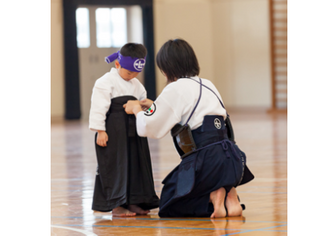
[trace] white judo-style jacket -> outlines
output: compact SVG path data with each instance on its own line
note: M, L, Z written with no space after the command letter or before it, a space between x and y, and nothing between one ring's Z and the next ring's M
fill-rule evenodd
M140 137L161 138L167 134L175 124L179 123L183 126L189 117L199 97L200 91L200 84L192 80L193 79L199 82L199 77L191 77L191 79L185 78L187 79L182 78L167 85L147 112L142 111L137 114L136 120L137 132ZM198 106L188 123L192 130L198 128L202 123L205 115L222 115L226 120L226 110L221 105L215 94L208 89L202 86L202 95ZM212 82L206 79L202 79L202 83L214 91L219 97L222 102L220 94Z
M112 68L109 72L105 74L96 81L93 90L91 100L91 105L89 117L89 128L94 131L101 130L105 130L105 126L106 114L108 111L111 103L111 99L117 97L129 95L136 97L139 101L146 98L146 91L144 87L138 79L134 78L129 81L127 81L121 78L116 68Z

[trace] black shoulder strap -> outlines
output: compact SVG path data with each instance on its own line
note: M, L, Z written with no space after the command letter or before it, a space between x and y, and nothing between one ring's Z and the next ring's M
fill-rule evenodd
M202 95L202 84L203 86L201 78L199 78L200 80L200 82L196 81L197 82L200 84L200 92L198 100L188 119L184 126L186 126L188 123L194 112L198 105Z
M210 88L207 86L203 84L202 85L201 78L200 79L199 77L200 81L199 83L198 81L191 78L187 78L190 79L200 84L201 85L200 87L204 86L206 88L211 91L211 92L215 94L215 95L218 99L222 107L226 110L225 105L224 107L224 105L217 94ZM229 113L228 115L227 111L225 112L227 113L227 117L229 117Z

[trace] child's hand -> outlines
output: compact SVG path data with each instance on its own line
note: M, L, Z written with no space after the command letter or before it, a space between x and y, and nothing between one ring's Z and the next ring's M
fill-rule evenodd
M98 131L97 141L96 142L99 146L104 147L106 147L107 146L108 136L106 132L104 131Z
M145 111L150 108L153 103L153 101L149 99L145 98L147 99L144 99L140 101L141 108Z
M130 100L125 104L122 106L125 108L125 112L128 114L136 114L141 111L142 111L142 109L140 105L140 102L137 100Z

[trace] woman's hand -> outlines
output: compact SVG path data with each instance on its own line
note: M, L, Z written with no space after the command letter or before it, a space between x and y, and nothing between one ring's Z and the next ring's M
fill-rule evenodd
M108 140L108 136L106 132L104 131L98 131L97 141L96 142L99 146L104 147L108 146L107 145Z
M138 112L143 111L140 104L140 101L136 100L130 100L125 104L122 106L125 108L125 112L128 114L135 114L135 116Z
M145 111L149 108L150 108L153 103L153 101L149 99L146 98L146 99L141 100L140 102L141 108Z

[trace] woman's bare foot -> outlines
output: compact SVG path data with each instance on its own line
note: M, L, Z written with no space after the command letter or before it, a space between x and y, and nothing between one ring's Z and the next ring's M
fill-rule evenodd
M133 212L134 212L138 215L146 215L151 211L147 210L144 210L138 206L136 205L129 205L128 209Z
M129 210L122 207L117 207L112 210L112 214L113 216L122 217L129 217L134 216L137 214L133 212L132 212Z
M228 216L241 216L242 214L242 208L238 199L237 193L235 188L233 187L228 194L226 200L226 207L228 212Z
M226 217L226 212L224 203L226 192L225 188L221 187L221 188L217 190L210 193L210 201L211 201L213 205L214 211L210 217L211 218L215 218Z

